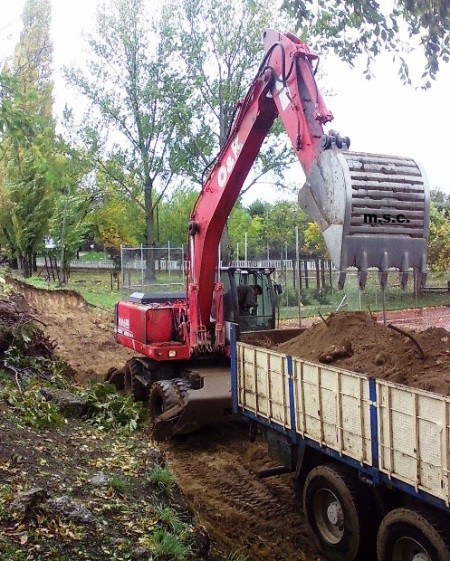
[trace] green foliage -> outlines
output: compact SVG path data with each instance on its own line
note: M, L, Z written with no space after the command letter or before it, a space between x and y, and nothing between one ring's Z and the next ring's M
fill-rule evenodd
M151 548L152 552L152 558L156 561L164 561L169 559L172 561L185 561L189 559L190 551L190 547L182 541L182 537L163 528L156 528L152 533L151 539L153 543Z
M8 397L8 401L17 411L20 416L27 425L37 428L51 428L57 426L61 426L64 422L64 418L59 411L58 407L54 404L46 400L42 394L39 387L33 389L29 388L23 393L16 391L11 392Z
M89 174L92 168L90 156L85 150L73 148L61 139L56 139L53 157L53 168L55 187L53 191L53 204L52 215L49 221L48 233L53 239L56 245L57 254L65 269L69 261L75 257L77 251L90 229L90 223L87 218L94 204L97 195L96 190L89 178Z
M287 306L289 303L289 306L296 306L298 301L297 290L292 286L285 286L287 287L283 287L283 291L280 297L280 306Z
M125 477L120 475L116 475L110 479L108 483L108 487L113 490L114 493L120 495L126 495L130 493L131 484L129 480Z
M0 186L0 242L6 249L10 258L18 258L26 276L31 276L33 257L48 232L48 222L52 213L54 177L53 160L55 134L52 113L52 84L51 80L52 46L49 36L50 24L50 0L26 0L22 14L23 26L20 40L15 49L11 73L13 78L4 73L0 79L2 95L6 102L2 108L0 120L1 137Z
M314 298L319 304L324 305L330 304L331 300L330 290L327 286L323 288L317 289L314 292Z
M428 263L432 270L439 271L448 270L450 262L450 218L445 206L438 207L435 203L431 203L430 208L430 228L428 244Z
M191 212L198 197L198 191L191 187L184 184L179 186L165 198L161 202L158 206L156 215L157 221L156 225L157 229L156 234L157 241L164 243L170 242L175 245L186 244L188 232L188 225Z
M213 0L171 0L164 6L161 32L164 36L171 54L176 60L178 80L183 84L189 95L180 115L180 126L177 141L180 146L178 164L184 175L197 183L202 183L204 168L211 163L212 157L224 145L235 111L236 101L244 96L249 85L255 76L262 57L261 48L261 36L264 29L280 22L280 15L276 8L266 3L256 3L252 0L236 0L230 3ZM295 157L286 135L279 125L275 125L272 133L263 146L243 189L243 193L269 172L273 184L280 186L284 185L283 174L286 167Z
M169 531L177 533L181 532L185 527L185 523L181 519L179 514L174 509L169 506L163 504L159 504L155 509L155 514L158 520L159 524Z
M310 254L322 257L323 258L328 258L328 251L323 236L317 223L313 222L309 222L306 228L303 233L304 239L303 250Z
M450 13L447 0L439 0L435 2L424 2L420 0L400 0L389 7L385 4L372 1L358 0L350 2L336 2L332 0L323 0L317 5L309 0L284 0L283 6L288 13L297 19L297 24L307 42L317 42L316 48L332 50L343 60L353 65L358 57L364 56L367 64L366 74L370 77L370 66L377 55L382 51L395 52L394 58L399 68L399 75L404 82L410 82L408 67L401 54L404 50L403 32L406 24L409 38L418 37L417 45L421 44L426 58L426 63L423 75L423 87L427 88L431 85L429 79L434 79L439 71L441 62L447 63L450 55Z
M131 396L122 396L117 393L115 387L110 384L97 383L84 390L82 394L88 404L87 422L101 430L114 430L124 434L128 434L144 427L148 419L148 414L146 410L140 402L135 402Z
M125 0L121 2L112 1L99 5L96 16L96 34L89 37L89 53L86 65L87 70L75 69L66 69L66 76L70 85L74 86L87 100L90 105L83 128L83 141L96 156L98 171L105 176L108 188L114 188L122 202L127 200L141 210L139 219L144 226L145 244L150 246L154 240L154 209L170 183L174 173L169 148L173 150L176 143L179 108L185 105L186 89L175 76L168 62L170 58L155 30L154 22L150 21L145 0ZM120 227L123 217L120 213L119 197L107 203L114 212L113 218L99 234L99 238L111 245L137 238L136 229ZM106 202L111 191L106 191L104 199L99 202L99 209ZM123 239L126 233L129 240Z
M165 493L170 496L172 495L176 485L176 481L174 476L170 470L165 466L156 465L149 469L148 468L145 478L145 482L149 484L154 487L160 491Z

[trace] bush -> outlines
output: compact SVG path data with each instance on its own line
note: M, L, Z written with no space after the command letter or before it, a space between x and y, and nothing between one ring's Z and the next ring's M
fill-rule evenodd
M39 388L34 388L22 393L18 391L12 391L8 397L9 403L16 408L24 422L28 425L37 428L48 428L56 426L61 426L64 422L64 418L56 405L46 400Z
M108 383L96 383L82 393L88 405L87 422L101 430L117 430L123 433L128 434L144 427L148 420L148 412L143 406L141 402L135 402L131 396L123 396L118 394L115 387Z
M326 288L316 289L314 292L314 299L318 301L320 305L321 304L324 305L330 304L331 300L330 296L330 292L329 288L325 287Z

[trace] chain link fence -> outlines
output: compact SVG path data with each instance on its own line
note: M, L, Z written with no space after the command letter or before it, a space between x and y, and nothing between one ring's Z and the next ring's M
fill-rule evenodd
M172 246L169 242L166 247L121 247L121 283L123 291L162 292L179 291L183 289L185 285L186 271L185 254L183 246L179 247Z

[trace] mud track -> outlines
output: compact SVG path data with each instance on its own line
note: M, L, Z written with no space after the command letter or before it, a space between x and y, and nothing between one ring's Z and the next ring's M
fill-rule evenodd
M262 469L275 466L267 457L266 446L263 442L250 443L248 439L248 429L246 424L231 424L208 427L200 433L184 436L164 444L167 459L192 507L196 511L211 537L214 549L218 551L238 551L248 556L248 561L311 561L324 560L313 546L302 514L301 499L295 497L293 479L291 474L258 480L257 473Z
M220 552L240 551L248 556L249 561L324 561L315 548L307 531L301 507L301 500L294 497L293 475L279 476L261 480L257 479L257 471L273 466L267 458L266 447L262 442L252 443L248 441L247 426L234 424L209 427L198 433L184 436L163 445L168 459L186 496L206 527L212 539L213 551ZM57 344L57 352L68 360L77 373L78 382L88 378L101 379L111 366L121 367L134 353L114 342L112 315L89 306L75 291L49 291L30 287L22 283L15 283L16 290L24 295L33 313L45 325L44 330ZM424 322L429 319L434 325L450 328L449 308L420 311L420 320ZM401 320L409 319L410 313L405 313Z
M239 551L248 555L248 561L315 561L319 558L308 535L299 505L301 501L294 498L293 477L289 475L262 480L256 478L258 470L271 466L267 458L266 447L261 443L249 443L246 425L235 424L214 426L163 444L169 461L186 496L208 530L216 553L222 552ZM114 342L112 314L90 307L76 292L67 290L51 291L37 288L15 281L15 290L23 295L33 315L40 321L43 329L57 345L57 352L68 361L76 371L78 382L90 378L102 379L110 367L121 367L134 353Z

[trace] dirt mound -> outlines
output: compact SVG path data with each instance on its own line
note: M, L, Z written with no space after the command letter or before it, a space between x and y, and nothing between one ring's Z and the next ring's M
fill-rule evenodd
M378 323L370 314L363 312L341 312L330 315L323 321L314 325L289 341L276 345L276 350L315 362L331 363L339 367L419 388L450 396L450 333L444 329L432 327L419 332L403 329L401 333L391 326Z
M116 343L114 338L113 313L90 306L77 291L65 290L52 290L40 289L15 280L8 279L9 283L13 284L15 290L22 295L30 308L30 313L43 324L43 328L51 340L55 342L57 353L63 358L68 361L76 373L75 377L78 382L89 378L101 380L110 368L123 366L128 359L134 356L133 352Z

